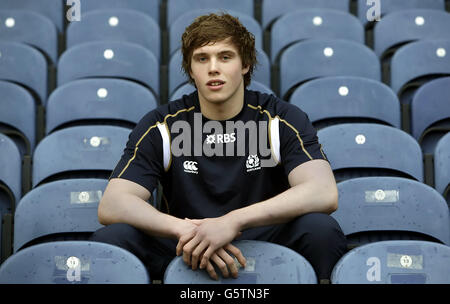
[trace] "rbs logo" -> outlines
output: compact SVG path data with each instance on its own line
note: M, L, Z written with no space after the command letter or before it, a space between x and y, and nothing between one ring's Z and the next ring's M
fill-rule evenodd
M215 144L228 143L232 143L236 141L236 137L235 133L230 133L232 134L217 134L207 135L206 144Z

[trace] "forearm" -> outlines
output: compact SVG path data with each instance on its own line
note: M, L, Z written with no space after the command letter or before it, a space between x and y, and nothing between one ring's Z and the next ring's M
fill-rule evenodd
M242 208L230 212L226 216L236 222L241 231L250 228L269 225L279 224L287 222L303 214L314 212L332 213L337 207L337 192L335 187L332 183L328 185L324 184L305 183L294 186L274 197L264 201Z
M178 238L182 229L183 221L177 218L159 211L142 199L134 195L126 193L122 193L112 195L104 196L99 206L98 213L100 223L107 225L118 223L125 223L133 226L141 230L150 235L159 237Z

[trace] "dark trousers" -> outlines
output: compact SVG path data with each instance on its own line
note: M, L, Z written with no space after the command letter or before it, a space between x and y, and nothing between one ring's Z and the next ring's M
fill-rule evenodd
M285 224L262 227L246 230L237 240L243 239L267 241L288 247L296 251L308 260L314 269L319 280L329 280L333 267L346 251L347 247L346 239L339 225L331 216L321 213L310 213L299 217ZM152 237L137 229L127 224L114 224L104 227L94 232L90 239L92 241L108 243L121 247L135 254L146 266L152 280L162 280L165 270L170 262L175 256L177 241L172 239Z

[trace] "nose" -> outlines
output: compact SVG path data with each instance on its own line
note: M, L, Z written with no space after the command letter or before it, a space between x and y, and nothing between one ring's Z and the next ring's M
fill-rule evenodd
M209 68L209 75L211 76L220 74L219 69L218 62L216 58L212 58L210 61Z

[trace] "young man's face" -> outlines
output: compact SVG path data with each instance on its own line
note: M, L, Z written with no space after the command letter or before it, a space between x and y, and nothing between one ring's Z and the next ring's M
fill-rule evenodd
M199 94L199 98L204 102L217 103L222 103L235 98L239 98L241 93L243 98L244 81L243 76L249 71L249 67L243 67L241 58L236 47L227 39L212 43L194 50L191 62L191 70L190 75L194 80Z

